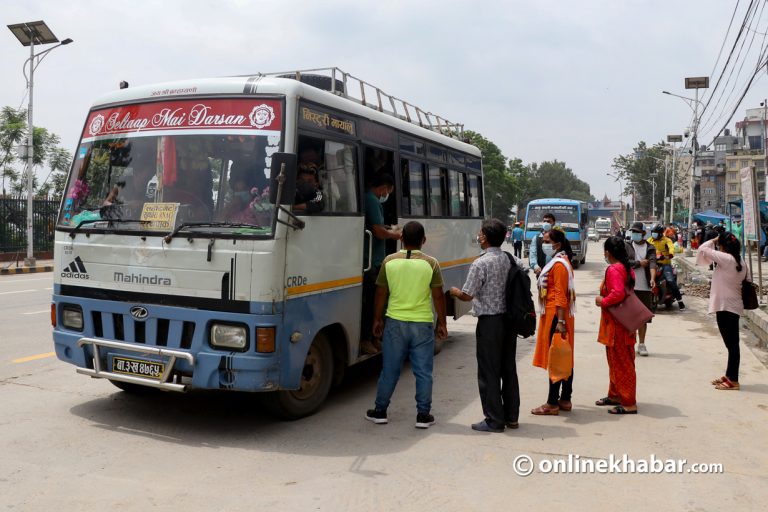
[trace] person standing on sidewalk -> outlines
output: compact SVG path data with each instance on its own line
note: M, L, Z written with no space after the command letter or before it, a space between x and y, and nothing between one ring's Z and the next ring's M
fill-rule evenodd
M387 409L399 378L405 358L409 358L416 381L416 393L417 411L416 428L427 428L435 423L431 410L435 335L433 323L433 301L437 316L437 335L441 340L447 336L445 298L443 294L443 282L439 264L437 260L421 252L421 248L426 241L424 229L420 222L412 221L403 226L402 238L404 249L385 258L377 278L373 332L378 337L382 337L383 367L378 381L375 408L367 411L365 418L377 424L388 423ZM386 306L386 323L383 317Z
M739 380L740 351L739 342L739 318L743 313L742 282L747 276L746 264L741 256L741 243L731 232L721 234L718 238L707 241L699 248L696 264L703 266L717 264L712 275L708 314L715 314L719 331L728 352L727 366L725 375L712 381L716 390L739 390Z
M480 245L484 252L472 264L462 290L455 287L450 288L450 295L463 301L472 301L474 315L478 318L476 328L478 375L478 387L485 420L471 425L472 430L499 433L508 428L517 429L518 423L520 400L515 358L516 354L517 334L506 319L505 286L511 263L507 254L500 249L507 229L499 219L491 219L483 222L478 238Z
M565 335L573 351L574 346L575 294L573 269L570 263L573 253L564 233L560 228L555 228L544 234L543 250L551 256L550 262L542 269L537 282L540 310L537 339L532 365L545 369L549 369L549 351L555 332ZM571 400L573 381L573 369L570 378L552 383L550 380L547 402L531 411L533 415L558 415L560 410L569 412L572 408Z
M625 327L615 319L607 308L621 303L626 298L626 289L632 290L635 284L634 273L630 267L625 242L617 237L610 237L604 243L605 258L609 265L606 271L604 280L600 288L600 294L595 300L595 304L601 308L601 315L598 341L605 345L610 379L608 395L595 403L599 406L615 406L607 411L612 414L637 414L635 356L634 346L636 333L627 331Z
M629 260L630 267L636 270L639 269L643 271L636 271L635 294L646 307L652 311L652 290L655 286L657 267L655 247L645 239L646 233L642 222L634 222L631 227L631 243L626 243L626 248ZM645 343L647 328L647 323L638 329L638 340L637 353L642 356L649 356Z
M516 222L513 231L512 229L511 239L513 244L514 250L514 255L517 259L522 258L522 248L523 244L524 232L520 225L521 225L521 222Z

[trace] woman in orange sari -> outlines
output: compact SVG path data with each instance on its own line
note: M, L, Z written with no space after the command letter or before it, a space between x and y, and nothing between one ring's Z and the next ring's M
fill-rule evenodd
M622 302L626 295L626 290L634 287L634 274L629 265L628 255L624 241L617 237L609 237L604 244L606 262L610 265L606 270L605 278L600 288L600 294L595 301L596 305L602 308L598 341L606 346L610 382L607 396L595 402L599 406L615 406L607 411L612 414L637 414L635 356L634 346L635 342L635 332L629 332L621 323L616 320L607 308Z
M556 227L544 233L542 249L546 253L551 254L552 258L539 275L537 284L539 292L540 315L537 339L532 365L545 369L549 367L549 351L553 336L557 332L566 336L573 353L574 341L574 327L575 295L573 271L570 261L573 255L571 248L564 232ZM531 411L533 415L558 415L560 411L570 411L572 407L571 399L573 379L573 370L570 378L552 383L550 380L547 402ZM570 368L574 368L572 359Z

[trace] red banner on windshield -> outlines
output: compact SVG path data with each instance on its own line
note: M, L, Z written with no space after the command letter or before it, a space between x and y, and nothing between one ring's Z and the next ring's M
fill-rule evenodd
M84 139L108 135L127 135L148 132L175 130L187 131L194 130L244 130L256 133L263 130L272 131L280 131L282 117L281 102L277 100L231 99L216 99L202 100L198 99L130 105L94 111L89 115L83 134Z

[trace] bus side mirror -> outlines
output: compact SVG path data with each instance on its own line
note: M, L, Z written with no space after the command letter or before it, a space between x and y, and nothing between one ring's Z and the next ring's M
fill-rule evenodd
M270 180L270 203L275 204L288 205L293 204L295 197L297 173L297 155L292 153L282 153L278 152L273 154L271 159Z

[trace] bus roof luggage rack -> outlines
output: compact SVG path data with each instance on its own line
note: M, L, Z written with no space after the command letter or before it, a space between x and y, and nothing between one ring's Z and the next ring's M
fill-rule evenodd
M408 102L386 93L379 88L336 67L280 72L260 73L256 76L272 76L295 79L307 84L327 91L383 113L393 116L419 126L456 139L463 140L464 136L464 125L451 122L443 117L424 110Z

